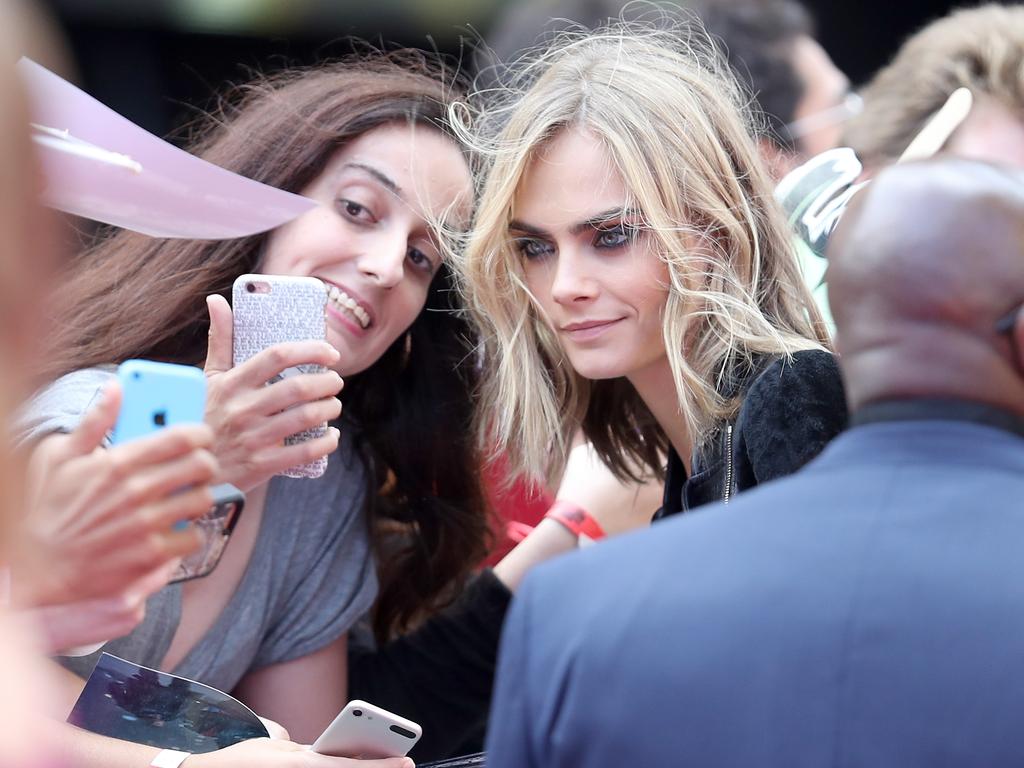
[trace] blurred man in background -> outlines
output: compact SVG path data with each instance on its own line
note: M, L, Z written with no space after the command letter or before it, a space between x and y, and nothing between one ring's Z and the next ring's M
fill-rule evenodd
M733 71L753 97L755 106L764 116L763 132L758 145L771 173L777 180L809 157L838 145L843 123L858 111L859 99L849 91L849 81L814 38L814 27L808 11L796 0L694 0L683 7L698 16L721 47ZM651 4L628 5L619 0L530 0L510 5L496 21L489 39L493 61L512 64L518 54L531 47L543 34L579 25L590 29L611 18L651 17ZM666 15L679 6L666 4Z
M958 88L968 88L974 100L969 113L945 142L944 150L957 155L1024 166L1024 6L991 4L980 7L957 11L924 27L905 42L891 63L878 72L864 90L864 111L846 125L843 143L853 148L869 172L896 161L924 126Z

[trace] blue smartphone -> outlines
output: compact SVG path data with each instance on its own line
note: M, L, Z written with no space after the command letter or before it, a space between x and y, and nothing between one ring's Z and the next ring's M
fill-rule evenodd
M151 434L167 426L202 422L204 418L206 394L206 378L203 371L196 367L135 359L126 361L119 366L118 375L123 393L122 405L111 439L112 444L116 445Z

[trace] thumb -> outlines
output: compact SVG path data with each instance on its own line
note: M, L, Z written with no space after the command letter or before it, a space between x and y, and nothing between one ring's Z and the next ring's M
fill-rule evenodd
M110 382L102 388L100 400L85 415L75 430L70 433L62 446L60 459L68 460L75 457L87 455L100 446L107 433L115 426L121 405L122 391L119 382L115 380Z
M233 367L233 317L231 308L224 297L216 294L207 297L207 306L210 318L210 326L207 355L204 370L207 376L228 371Z

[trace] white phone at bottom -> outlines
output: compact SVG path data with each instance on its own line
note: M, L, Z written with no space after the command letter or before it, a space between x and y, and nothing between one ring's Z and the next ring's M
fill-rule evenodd
M405 756L421 736L422 730L418 724L361 700L353 700L348 703L312 746L312 750L321 754L356 758L375 759Z

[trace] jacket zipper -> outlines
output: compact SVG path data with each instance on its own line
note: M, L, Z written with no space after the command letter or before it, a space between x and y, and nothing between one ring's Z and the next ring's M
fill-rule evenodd
M729 503L731 495L733 479L733 452L732 448L733 436L733 424L728 424L726 428L725 440L726 444L726 462L725 485L723 500L725 504Z

